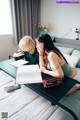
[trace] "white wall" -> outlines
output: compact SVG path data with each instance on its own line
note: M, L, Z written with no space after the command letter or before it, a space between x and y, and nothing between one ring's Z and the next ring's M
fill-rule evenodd
M75 28L80 27L80 4L56 4L56 0L42 0L41 3L41 22L42 24L47 23L51 23L53 27L53 30L50 34L54 36L68 38L72 39L76 39L77 35L78 34L73 31L72 32L72 28Z
M56 4L56 0L41 0L41 22L42 24L47 23L51 23L53 27L53 29L51 33L50 34L54 36L68 38L72 39L76 39L77 34L70 29L77 27L80 27L80 3L79 5L68 4L60 5L62 4ZM11 39L0 39L0 61L3 60L8 59L8 56L12 54L17 50L17 46L13 44L13 40Z
M18 49L17 45L14 45L13 41L10 37L9 39L7 38L5 39L0 39L0 61L8 59L9 55L11 55Z

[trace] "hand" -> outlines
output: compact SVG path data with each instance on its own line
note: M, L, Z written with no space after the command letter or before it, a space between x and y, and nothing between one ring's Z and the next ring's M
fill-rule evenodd
M42 47L37 47L37 49L38 53L42 55L43 54L44 56L44 51Z
M36 40L36 47L39 54L44 54L44 44L39 42L40 41Z
M19 53L15 53L14 52L13 57L18 57L23 55L23 53L21 52L17 52Z
M42 73L46 73L46 68L45 67L41 67L41 71Z

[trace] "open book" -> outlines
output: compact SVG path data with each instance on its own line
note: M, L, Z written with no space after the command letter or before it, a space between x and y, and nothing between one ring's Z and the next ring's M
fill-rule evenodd
M28 61L21 59L16 61L15 61L11 63L10 64L16 67L18 67L27 63L30 63Z
M18 66L16 78L16 83L20 84L24 84L35 83L42 83L41 71L38 65L24 65L19 67Z

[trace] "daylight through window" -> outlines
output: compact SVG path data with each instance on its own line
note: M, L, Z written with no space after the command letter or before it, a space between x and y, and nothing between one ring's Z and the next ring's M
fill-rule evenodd
M10 0L0 0L0 35L6 35L14 33L12 31L12 24L11 13L10 4Z

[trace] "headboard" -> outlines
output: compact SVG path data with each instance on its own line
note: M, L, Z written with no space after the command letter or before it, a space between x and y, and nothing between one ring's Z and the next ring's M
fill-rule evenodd
M60 38L55 37L53 42L57 45L63 46L66 47L70 47L75 48L79 50L80 50L80 40L74 40L70 39Z

